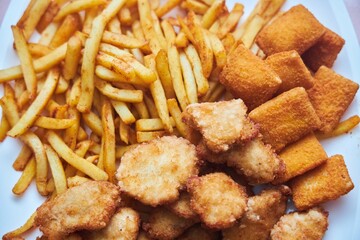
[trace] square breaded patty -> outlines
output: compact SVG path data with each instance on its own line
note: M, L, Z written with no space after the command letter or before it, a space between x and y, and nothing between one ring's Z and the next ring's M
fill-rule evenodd
M269 144L278 152L288 144L296 141L320 126L320 121L312 105L304 88L298 87L285 92L261 105L249 113L249 118L260 125L260 132L263 136L264 143Z
M300 56L295 50L290 50L292 51L287 51L274 54L268 57L265 61L279 76L282 82L277 92L277 94L287 91L295 87L303 87L307 90L313 86L313 78L310 72L305 65Z
M325 28L314 16L309 10L302 5L298 5L293 7L275 20L261 31L257 37L256 42L266 55L271 55L279 52L292 50L296 50L300 55L315 44L324 33L325 32Z
M324 66L321 66L314 76L316 80L314 86L308 90L308 94L311 102L315 109L317 114L322 122L321 124L320 131L325 132L329 132L335 128L339 122L342 116L352 101L359 87L358 84L336 73L332 70Z

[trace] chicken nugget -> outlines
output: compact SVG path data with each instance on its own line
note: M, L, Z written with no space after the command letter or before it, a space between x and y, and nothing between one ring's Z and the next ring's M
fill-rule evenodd
M227 56L227 62L219 76L219 80L235 98L241 98L245 103L247 107L251 110L265 102L275 94L281 84L281 80L277 74L261 59L253 54L251 51L241 44L240 44Z
M249 116L252 120L260 125L260 132L263 136L264 143L269 144L278 152L279 151L288 144L296 141L319 127L321 123L320 120L315 111L304 88L298 87L285 92L263 104L249 113Z
M120 190L118 186L106 181L88 181L80 185L73 187L42 204L36 211L35 223L45 235L51 239L60 239L70 233L80 230L97 230L103 228L107 225L120 202Z
M323 65L329 68L331 68L333 65L344 44L345 44L345 40L340 36L334 32L327 28L325 32L322 36L315 45L314 45L303 54L302 55L303 60L307 66L315 72Z
M236 220L240 218L244 213L246 209L247 197L245 188L233 181L230 177L223 173L213 173L198 177L193 177L188 180L187 187L191 197L191 207L199 216L202 222L208 227L212 229L221 229L230 227L236 223Z
M140 222L140 217L138 213L134 210L130 208L120 208L113 216L110 221L106 227L100 230L89 232L84 234L85 239L90 240L107 240L111 239L124 240L136 240L138 234Z
M286 182L291 179L308 171L320 165L326 161L328 157L324 149L313 133L308 134L308 135L294 143L289 145L282 150L279 154L279 156L283 161L285 165L285 170L284 174L280 176L271 183L278 184Z
M312 240L318 240L322 239L327 229L328 225L328 213L320 208L314 208L304 212L295 212L282 216L271 231L271 240L297 240L301 239Z
M190 197L189 193L185 192L181 192L180 195L179 199L172 203L167 206L168 209L177 215L184 218L189 219L195 219L197 218L197 214L193 211L190 205Z
M296 87L302 87L308 89L312 87L314 83L313 77L312 77L310 72L305 65L300 56L294 49L290 51L280 52L272 55L266 58L265 62L278 74L282 82L276 94L282 93Z
M137 240L153 240L153 238L151 238L147 235L145 231L141 230L140 230L138 235Z
M244 103L241 99L227 101L200 103L191 104L186 107L185 112L182 116L182 120L191 127L197 130L202 134L204 142L208 148L214 152L220 152L228 150L232 145L241 142L250 140L258 134L258 129L248 117L246 113L247 109Z
M223 240L265 240L269 239L271 229L272 229L275 223L277 223L281 216L285 214L287 203L288 195L290 194L290 190L287 186L282 186L277 189L272 189L264 190L258 195L249 198L247 205L248 209L245 214L236 225L230 228L226 229L222 231L223 236Z
M334 200L351 191L355 187L350 177L342 155L335 155L329 158L328 158L326 162L318 167L299 176L293 179L290 186L293 193L293 201L298 210L305 210L331 200Z
M319 130L326 133L332 131L338 124L342 116L346 110L353 100L358 89L360 85L336 73L332 70L324 66L321 66L314 76L316 80L314 86L308 90L308 94L311 102L315 109L315 110L321 121L321 126Z
M186 232L176 239L179 240L215 240L219 239L220 235L219 232L215 232L201 227L200 224L196 224L185 231Z
M165 136L139 145L136 147L127 151L123 156L119 167L117 171L116 176L119 181L119 185L125 193L134 198L147 205L156 206L174 201L179 197L179 190L185 187L188 178L198 174L198 160L196 153L195 146L191 144L188 140L174 136Z
M267 56L280 52L292 50L296 50L300 55L302 54L316 43L325 32L325 28L314 16L307 8L300 4L293 7L277 18L269 25L263 28L256 38L256 42Z
M143 230L147 232L147 235L151 237L151 238L163 240L173 239L181 235L184 231L196 222L192 220L180 217L163 207L158 207L160 208L155 209L153 213L152 213L147 221L143 222L142 226Z

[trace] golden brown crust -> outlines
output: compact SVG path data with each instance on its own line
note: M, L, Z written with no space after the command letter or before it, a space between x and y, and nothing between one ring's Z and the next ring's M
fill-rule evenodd
M284 215L274 227L271 231L271 240L296 240L300 239L313 240L321 240L326 232L328 225L328 213L320 208L313 208L306 212L295 212L288 214Z
M258 134L258 129L249 119L246 114L247 108L241 99L210 103L201 103L188 105L183 116L183 121L191 127L201 132L203 136L203 140L207 147L214 152L222 152L227 150L234 144L250 140Z
M309 10L302 5L298 5L293 7L289 10L277 18L269 25L264 28L259 34L256 39L256 42L266 55L271 55L275 53L292 50L296 50L301 55L308 49L315 44L324 33L325 32L325 28L313 15Z
M200 226L200 224L197 224L193 226L185 231L185 233L180 236L177 240L215 240L219 239L219 232L215 232L208 229L205 229Z
M186 192L181 192L180 195L179 199L172 203L168 205L167 206L168 209L177 215L184 218L188 219L192 219L196 220L197 219L197 215L192 209L190 205L190 195Z
M308 94L311 102L315 109L317 114L322 122L320 129L323 132L329 132L335 128L339 122L342 116L348 107L351 103L359 87L358 84L336 73L332 70L324 66L321 66L314 76L316 80L314 86L308 90Z
M208 227L212 229L221 229L229 227L235 224L236 220L240 218L244 213L246 209L247 195L244 187L233 181L230 177L223 173L213 173L199 177L194 177L189 179L187 185L188 192L190 193L191 199L191 207L199 216L202 222Z
M321 123L314 109L304 88L298 87L283 93L260 106L249 113L249 116L252 120L260 125L260 132L263 136L263 140L265 143L269 144L278 152L288 144L296 141L319 127Z
M328 157L324 149L313 133L308 134L308 135L283 149L279 154L279 156L283 161L286 166L284 174L273 181L273 184L278 184L286 182L290 179L302 174L320 165L326 161Z
M227 62L219 76L219 80L232 94L236 98L241 98L245 103L247 107L251 110L265 102L274 95L281 83L281 81L277 74L262 60L256 56L248 49L241 44L239 44L233 52L227 56Z
M325 163L314 169L304 174L293 179L290 184L293 194L293 201L298 210L305 210L325 202L339 198L339 197L348 193L355 187L350 177L342 155L334 155L328 159Z
M303 60L307 66L315 72L323 65L327 67L331 68L346 41L340 36L334 32L327 28L325 32L322 36L317 42L317 43L305 52L302 56Z
M125 193L147 205L156 206L174 201L179 197L179 190L185 187L187 179L198 174L198 159L196 156L195 146L185 139L174 136L165 136L140 145L126 152L122 158L121 163L117 172L116 176L119 181L119 185Z
M296 87L302 87L308 89L312 87L314 83L313 77L312 77L310 72L305 65L300 56L294 49L290 51L282 52L274 54L266 58L265 62L278 74L282 82L276 94L280 94L281 93L289 90Z
M120 191L119 187L109 182L103 181L88 181L78 186L72 187L62 194L58 195L53 199L47 201L38 208L35 220L35 225L39 227L42 232L51 239L60 239L70 233L80 230L96 230L105 227L110 220L120 202Z

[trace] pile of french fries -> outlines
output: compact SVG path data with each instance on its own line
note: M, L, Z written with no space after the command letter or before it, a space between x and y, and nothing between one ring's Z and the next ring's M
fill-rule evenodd
M277 15L285 0L260 0L247 19L240 22L245 7L237 2L232 9L226 9L225 0L169 0L162 4L157 0L51 0L31 0L17 24L12 27L15 48L21 65L0 70L0 81L4 87L4 95L0 100L2 115L0 126L0 140L4 140L6 136L15 137L24 143L21 152L13 164L14 170L24 171L12 190L15 195L22 195L34 178L39 193L44 196L54 196L88 179L115 181L116 166L124 152L135 145L163 135L173 134L189 138L192 133L181 120L181 112L191 103L216 101L233 97L218 81L218 76L226 62L227 55L238 44L242 43L260 57L266 57L253 42L259 31ZM7 237L16 237L32 227L33 215L24 226L10 233ZM41 34L38 43L28 41L36 30ZM175 8L178 16L167 14ZM349 127L342 127L342 132L350 131Z

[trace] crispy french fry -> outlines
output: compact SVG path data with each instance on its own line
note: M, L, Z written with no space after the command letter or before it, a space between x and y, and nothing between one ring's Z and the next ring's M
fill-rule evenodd
M184 52L180 52L180 63L184 80L185 89L187 94L188 99L190 104L199 102L198 101L198 97L197 92L196 82L192 68L188 59L185 53Z
M150 6L152 10L157 10L155 9L159 8L160 4L160 0L149 0Z
M65 130L63 138L65 143L69 146L71 150L75 149L78 135L79 131L80 121L80 114L74 106L68 109L68 117L71 119L75 119L75 123L70 127Z
M118 16L115 15L108 23L107 26L107 30L114 33L119 34L121 34L121 26Z
M24 224L20 227L10 232L6 233L3 237L3 239L15 239L32 228L33 228L34 224L34 220L36 216L36 211L35 211Z
M214 102L219 100L222 95L225 91L225 87L223 85L219 84L220 85L217 85L215 89L214 89L212 93L209 97L207 101L210 102Z
M165 92L166 98L175 98L175 92L173 86L172 78L170 73L169 64L168 58L166 53L164 50L160 50L156 56L155 58L156 64L156 69Z
M132 66L125 62L108 54L101 52L99 52L96 57L96 62L101 65L109 69L113 69L116 73L120 74L123 78L130 80L135 78L136 74Z
M73 152L63 141L56 133L51 130L46 133L46 138L55 151L67 162L74 167L79 170L83 172L92 178L96 180L106 180L108 179L108 175L102 170L97 167L91 163L87 162L85 159L80 157Z
M260 14L265 21L265 22L269 22L279 11L281 7L282 7L286 0L273 0L267 7L265 11L261 13Z
M183 137L185 137L188 135L189 131L188 127L183 121L182 123L181 115L181 111L176 100L177 99L168 99L167 102L170 114L175 122L176 128Z
M136 121L136 123L135 127L136 131L145 131L143 132L149 131L153 131L164 130L165 128L165 127L162 120L159 118L152 118L150 119L140 119ZM170 123L172 127L175 127L175 121L170 116Z
M30 14L34 5L37 0L30 0L30 1L27 7L18 21L16 25L19 26L23 26L24 24L30 16Z
M50 43L57 31L61 23L53 22L46 27L44 31L42 31L40 38L38 42L38 43L43 45L45 46L49 46Z
M139 20L135 20L132 24L131 26L132 32L134 36L135 37L139 40L144 42L145 41L146 41L141 24ZM142 51L146 54L150 54L151 52L151 50L148 43L147 45L143 46Z
M102 136L103 132L102 129L101 120L94 112L90 111L89 113L84 113L83 112L82 117L84 121L87 125L93 132L99 136Z
M95 75L104 80L112 82L119 82L133 84L143 85L147 85L144 81L137 76L131 79L125 78L124 76L105 67L100 65L97 65L95 69Z
M136 134L137 142L140 143L149 141L163 136L167 134L166 133L165 131L159 131L147 132L143 132L137 131Z
M181 33L184 33L185 34L187 39L188 39L192 42L195 42L194 37L191 32L190 30L182 18L178 16L178 20L181 27L181 31L178 36L180 36Z
M100 10L100 6L96 6L96 7L91 8L86 11L85 14L85 19L84 17L82 32L89 34L91 30L93 21L98 14L99 14Z
M64 62L64 66L62 72L63 75L66 81L74 78L76 75L78 68L79 62L81 57L81 53L82 45L81 40L76 36L72 36L69 40L67 44L67 48Z
M160 43L162 49L166 49L167 47L167 41L164 36L164 34L161 28L159 20L157 16L153 10L151 13L151 14L153 25L153 26L156 36L158 39Z
M140 63L144 63L143 62L144 55L140 49L136 48L131 48L133 49L130 49L131 54L132 53L136 60L140 62ZM126 31L126 35L130 37L134 37L134 36L130 31Z
M139 40L136 38L127 36L123 34L119 34L108 31L104 31L102 38L102 42L114 45L115 46L122 48L141 48L148 43Z
M182 2L181 7L187 9L188 11L192 11L196 13L197 14L201 14L201 15L205 14L209 7L207 5L196 0L186 0Z
M161 26L167 42L167 44L175 44L176 34L173 27L167 20L163 20L161 23Z
M60 76L54 93L56 94L60 94L64 93L68 90L69 86L69 82L65 80L63 76L61 74Z
M23 145L23 146L19 154L13 163L13 168L17 171L23 171L25 167L30 159L33 153L31 149L26 145Z
M90 181L92 180L86 177L83 177L79 176L75 175L77 176L69 177L67 179L67 184L69 188L77 186L85 182Z
M70 37L74 35L75 32L81 29L81 19L79 14L75 13L66 16L56 32L49 45L50 47L55 48L59 46L68 41Z
M44 145L47 157L51 171L57 194L60 194L66 191L67 187L66 177L62 163L58 155L51 146L47 145Z
M317 133L316 136L321 139L335 137L349 132L354 128L360 123L360 117L357 115L355 115L339 123L331 132L327 133Z
M241 38L241 40L243 43L245 47L250 48L252 45L255 39L255 38L262 28L264 26L265 22L263 18L259 15L255 15L253 19L248 24Z
M234 29L238 23L244 12L244 6L240 3L235 3L235 4L229 15L227 17L225 21L221 25L217 33L217 36L221 39L225 37L225 35Z
M164 4L157 8L155 12L158 17L160 18L164 16L164 15L170 11L175 7L182 1L180 0L168 0L170 1L166 1Z
M12 192L17 195L20 195L24 193L34 178L36 173L36 164L35 159L33 156L27 163L21 176L13 187Z
M223 0L215 0L211 5L204 15L202 19L201 24L202 27L207 29L211 27L211 26L215 21L223 10L225 6L225 1Z
M4 115L1 117L0 130L0 142L1 142L5 139L7 135L7 131L10 130L11 127L8 121Z
M132 21L132 18L130 9L128 7L124 7L120 10L119 15L120 22L124 25L131 25Z
M49 54L52 50L53 49L49 47L38 43L28 43L28 48L31 55L35 58L43 57L45 55Z
M59 21L66 16L72 13L76 13L86 9L92 8L96 6L105 4L108 2L105 0L76 0L78 1L73 1L68 4L60 9L56 15L53 20L55 21Z
M112 105L117 113L120 117L122 121L126 124L130 124L136 121L135 117L133 115L126 104L126 103L119 101L111 100Z
M41 116L39 117L38 117L34 123L34 125L42 128L49 129L57 129L57 130L61 129L65 129L71 127L77 121L74 119L62 119L52 118Z
M81 92L81 78L79 77L77 77L73 83L73 84L68 95L67 100L67 104L71 107L72 107L76 106L79 100Z
M68 0L54 0L53 2L52 0L46 11L41 17L36 27L37 31L40 33L42 33L45 28L52 22L54 17L55 17L59 10Z
M146 104L147 109L151 118L159 118L159 114L154 101L153 98L145 94L144 97L144 101Z
M130 126L125 123L121 120L120 121L119 128L119 132L120 140L124 142L125 144L129 144L129 132Z
M207 35L209 40L211 44L212 50L214 54L217 68L222 69L225 65L227 60L227 56L226 51L220 39L214 34L208 31L207 30Z

